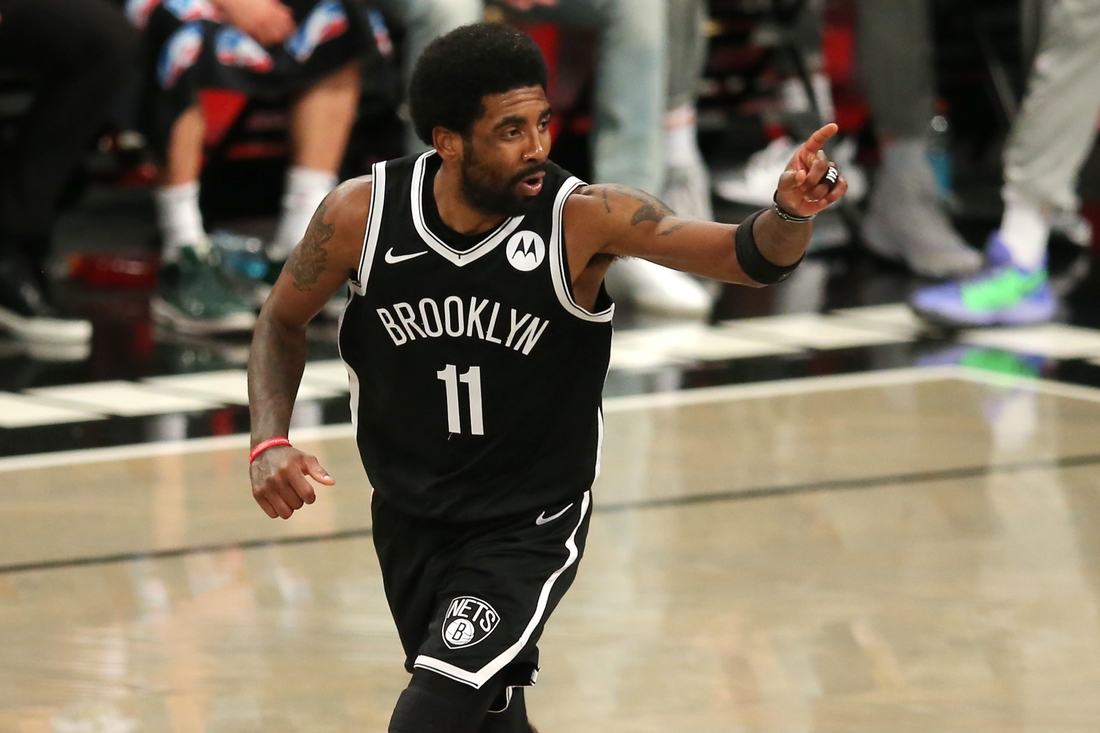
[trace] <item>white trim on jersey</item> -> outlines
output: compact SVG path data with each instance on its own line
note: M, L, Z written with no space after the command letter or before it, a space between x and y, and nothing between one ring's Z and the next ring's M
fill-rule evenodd
M563 213L566 200L579 187L586 184L575 177L570 177L560 188L555 199L549 248L551 275L555 292L562 306L571 314L583 320L594 322L610 322L614 314L614 303L603 311L593 313L578 305L574 299L567 259L563 254L564 250Z
M353 435L358 435L358 415L360 383L357 375L350 363L344 358L340 346L338 336L337 341L338 350L340 358L344 365L349 377L349 383L351 420ZM342 333L344 318L353 298L349 298L342 311L338 320L337 331L338 334Z
M568 557L564 564L547 579L540 593L535 612L524 631L515 643L476 672L469 672L459 667L437 659L419 654L414 663L414 668L427 669L447 677L479 689L518 655L526 645L532 634L544 617L550 594L557 578L578 560L580 554L575 541L576 535L589 512L591 501L591 490L587 490L583 495L579 521L565 543L568 553Z
M510 217L472 248L464 251L453 249L428 228L423 211L423 188L427 158L438 153L432 149L420 156L415 162L412 176L411 193L411 208L414 227L425 243L433 250L455 265L460 267L475 261L492 251L517 229L523 220L524 216Z
M598 426L598 430L596 454L593 483L599 478L602 468L602 453L604 438L604 422L602 406L597 409Z
M386 175L386 162L382 161L372 166L372 187L369 213L364 234L364 241L359 266L356 272L356 280L349 282L349 287L358 295L364 294L375 257L385 199Z

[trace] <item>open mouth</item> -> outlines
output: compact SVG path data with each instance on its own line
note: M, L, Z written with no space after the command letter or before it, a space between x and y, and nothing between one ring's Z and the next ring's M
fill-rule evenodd
M542 189L545 176L545 172L538 172L521 180L519 184L521 190L524 194L533 196L538 194Z

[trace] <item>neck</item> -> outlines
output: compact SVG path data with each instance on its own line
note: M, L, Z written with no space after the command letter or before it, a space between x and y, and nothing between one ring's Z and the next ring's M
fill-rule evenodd
M434 198L441 218L446 225L456 232L466 235L473 235L492 230L509 217L501 214L483 212L473 207L463 194L461 184L461 173L459 169L444 162L435 176L433 183Z

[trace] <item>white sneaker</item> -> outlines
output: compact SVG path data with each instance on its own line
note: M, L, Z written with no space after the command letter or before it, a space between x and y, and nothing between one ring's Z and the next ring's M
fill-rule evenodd
M702 284L689 275L639 258L623 258L614 263L607 274L606 281L609 294L617 301L630 303L643 310L700 318L709 316L712 306L712 298Z
M791 137L783 136L773 141L764 149L753 154L743 169L737 169L715 177L714 190L718 196L730 202L761 207L770 206L780 178L799 146ZM867 179L864 170L854 163L857 146L855 139L847 138L838 143L833 153L833 159L848 183L849 188L845 196L847 201L858 202L867 194Z
M753 154L743 169L731 171L715 177L714 186L716 194L727 201L761 207L771 204L780 177L798 147L790 137L784 136L774 140L765 148Z
M982 265L982 255L968 245L939 206L938 193L934 172L928 162L927 149L922 140L897 142L886 149L870 199L870 203L861 225L861 234L868 249L883 258L904 263L915 273L932 278L962 277L977 271Z

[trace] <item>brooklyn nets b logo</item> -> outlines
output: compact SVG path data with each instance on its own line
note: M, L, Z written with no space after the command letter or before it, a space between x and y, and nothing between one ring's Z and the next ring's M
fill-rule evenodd
M514 233L508 242L506 249L506 255L510 264L518 270L526 272L534 270L543 262L546 254L546 247L542 238L535 232L525 230Z
M487 602L469 596L455 598L450 604L443 625L442 633L443 639L449 649L458 649L475 645L487 637L497 626L500 619L498 614Z

